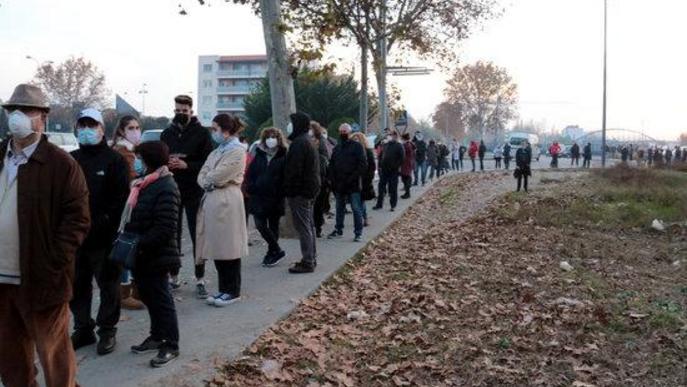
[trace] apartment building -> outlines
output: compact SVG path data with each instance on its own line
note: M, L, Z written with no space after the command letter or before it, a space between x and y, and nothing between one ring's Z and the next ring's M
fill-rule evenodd
M237 114L242 115L244 111L243 103L244 99L267 75L267 57L263 55L245 55L243 56L200 56L198 64L198 94L195 110L203 125L210 125L215 115L223 113Z

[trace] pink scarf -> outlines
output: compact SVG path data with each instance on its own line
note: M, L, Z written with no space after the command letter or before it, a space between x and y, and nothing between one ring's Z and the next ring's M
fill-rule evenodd
M125 207L120 222L119 232L123 231L126 224L130 221L133 210L137 204L139 195L141 191L159 179L159 178L172 175L167 166L161 166L158 170L143 177L135 180L131 184L131 188L129 196L126 202Z

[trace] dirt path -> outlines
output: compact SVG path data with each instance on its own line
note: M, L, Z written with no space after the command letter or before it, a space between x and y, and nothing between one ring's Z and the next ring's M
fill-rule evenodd
M468 246L479 249L488 244L489 232L470 222L476 215L481 213L496 199L514 189L514 179L506 173L452 175L438 182L401 217L309 298L301 303L289 317L275 325L258 339L246 352L246 356L228 365L209 384L219 386L305 385L309 386L462 385L462 377L455 364L463 361L464 342L479 339L483 328L477 321L491 320L497 315L492 306L480 310L483 301L478 291L484 273L472 278L466 265L482 255L465 253ZM536 172L530 188L545 191L564 180L576 178L580 173ZM483 365L491 370L507 369L501 365L491 363ZM476 329L466 332L463 328L471 326Z

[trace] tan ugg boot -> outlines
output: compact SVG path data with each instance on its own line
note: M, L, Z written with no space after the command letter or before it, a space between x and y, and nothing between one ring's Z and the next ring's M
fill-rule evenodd
M134 294L133 287L135 286L131 285L121 285L121 308L129 310L140 310L145 309L145 305L139 300L133 297L133 292Z

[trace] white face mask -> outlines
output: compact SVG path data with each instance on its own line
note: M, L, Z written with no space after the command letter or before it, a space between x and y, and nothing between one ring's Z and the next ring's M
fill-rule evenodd
M293 130L293 125L290 121L287 125L286 130L287 134L292 134Z
M328 137L327 133L322 133L321 136L323 139L327 139Z
M308 135L311 137L315 136L314 135L314 133L312 129L311 128L308 132Z
M17 109L9 115L8 124L9 130L15 138L23 139L29 136L34 132L32 127L32 123L33 119Z
M267 138L265 141L266 146L270 149L271 149L275 148L278 144L278 140L275 138Z

